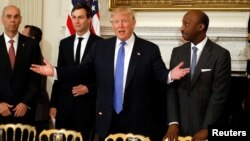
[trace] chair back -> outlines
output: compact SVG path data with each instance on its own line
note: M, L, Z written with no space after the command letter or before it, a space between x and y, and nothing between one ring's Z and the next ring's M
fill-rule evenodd
M35 141L36 133L36 128L34 126L22 124L20 123L16 123L18 124L1 124L0 127L0 140L3 141Z
M81 133L73 130L59 129L49 129L47 130L43 130L39 135L39 141L69 141L67 140L74 141L83 141L83 137L82 137Z
M192 137L190 136L178 136L178 141L191 141L192 139Z
M122 133L117 133L115 134L110 134L107 138L106 136L105 141L150 141L149 137L146 137L142 135L134 134L130 133L126 134Z

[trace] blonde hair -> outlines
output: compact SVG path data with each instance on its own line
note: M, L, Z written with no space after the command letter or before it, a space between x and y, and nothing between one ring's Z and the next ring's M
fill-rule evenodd
M131 19L134 20L135 20L134 11L128 6L119 6L115 8L111 11L111 15L110 22L112 22L112 19L115 14L120 13L129 13L131 15Z

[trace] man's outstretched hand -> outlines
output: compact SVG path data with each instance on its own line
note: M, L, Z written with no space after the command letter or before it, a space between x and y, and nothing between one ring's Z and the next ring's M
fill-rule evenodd
M42 75L48 76L52 76L53 78L54 74L54 67L48 62L44 59L44 61L45 65L42 65L32 64L30 69L35 72Z
M184 62L180 62L182 63L179 63L176 67L171 70L171 75L170 73L171 77L171 80L179 80L183 77L190 72L190 68L182 68L184 64Z

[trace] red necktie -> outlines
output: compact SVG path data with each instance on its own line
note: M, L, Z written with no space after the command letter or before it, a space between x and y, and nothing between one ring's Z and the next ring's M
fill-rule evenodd
M14 40L10 39L12 40L9 40L10 45L9 52L9 59L11 64L12 70L14 68L15 58L15 52L13 42L14 44Z

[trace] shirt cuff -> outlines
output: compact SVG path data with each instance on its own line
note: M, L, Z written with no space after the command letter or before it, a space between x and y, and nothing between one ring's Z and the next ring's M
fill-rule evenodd
M56 80L58 80L57 71L55 67L54 70L54 75L53 79Z
M172 122L170 122L169 125L178 124L176 125L180 124L176 121Z
M173 83L171 82L175 81L171 79L171 70L168 74L168 77L167 84Z

